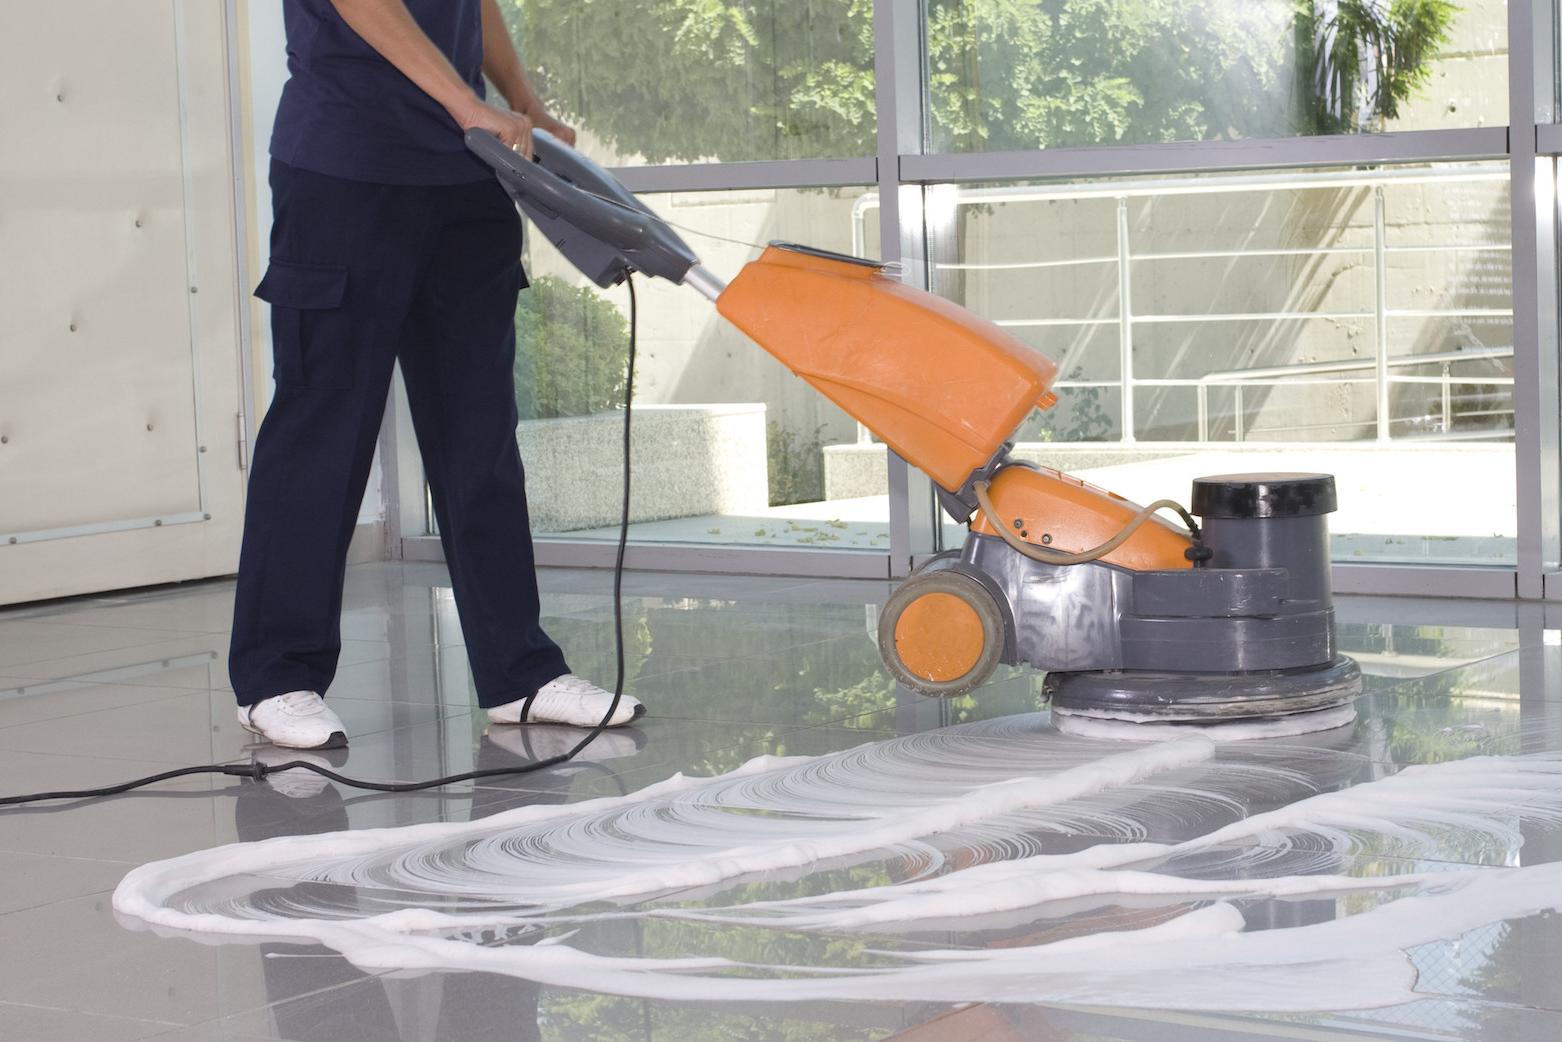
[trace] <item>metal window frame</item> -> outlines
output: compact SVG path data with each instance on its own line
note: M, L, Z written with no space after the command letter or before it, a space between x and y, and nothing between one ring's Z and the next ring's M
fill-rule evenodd
M668 572L720 573L815 578L890 579L889 555L883 552L840 549L753 547L739 545L654 542L631 542L626 551L625 561L627 569ZM545 567L612 569L616 558L616 543L610 540L547 538L534 540L536 564ZM438 536L408 536L401 541L403 560L441 562L446 559Z
M1333 167L1504 158L1509 151L1508 127L1477 128L1277 139L1257 139L1052 149L1039 151L902 155L900 171L903 181L921 184L976 181L1119 177L1144 174L1179 174L1318 167Z
M635 193L652 192L699 191L853 186L876 184L879 180L879 164L877 156L845 159L790 160L726 163L712 163L612 168L612 173L628 188Z
M1507 159L1512 201L1515 418L1518 554L1515 564L1474 567L1419 564L1335 564L1334 577L1340 593L1562 600L1562 454L1559 450L1558 299L1556 157L1562 156L1562 125L1556 123L1555 0L1510 0L1508 7L1509 126L1327 137L1195 142L985 153L928 153L922 87L924 8L922 0L874 0L877 126L875 155L846 158L658 165L614 170L630 189L642 192L705 191L869 185L897 205L881 207L880 257L902 263L910 282L926 285L928 252L923 191L933 184L1036 179L1044 180ZM938 549L930 484L924 476L889 454L890 551L821 550L633 542L627 560L632 568L818 577L896 577L906 574ZM392 552L409 560L442 560L438 539L423 533L421 474L403 400L394 401L380 447L387 471ZM606 543L542 536L535 540L539 564L609 568L614 554Z
M1517 594L1524 599L1544 598L1547 572L1558 567L1562 520L1562 466L1558 455L1557 224L1555 159L1538 153L1539 126L1556 118L1555 0L1509 0L1509 151L1511 186L1513 347L1518 551Z

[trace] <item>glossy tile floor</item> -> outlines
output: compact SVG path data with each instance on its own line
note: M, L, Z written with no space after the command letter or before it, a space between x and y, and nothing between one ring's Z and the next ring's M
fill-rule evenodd
M482 817L502 810L631 793L676 772L713 776L761 754L821 755L955 725L1013 717L1010 734L1054 741L1033 675L1007 673L967 699L932 703L898 692L881 674L871 633L890 584L639 574L626 580L631 688L652 710L637 728L598 743L583 764L436 794L368 796L292 776L265 783L194 780L78 808L0 812L0 1039L589 1040L982 1040L1562 1038L1562 923L1550 911L1502 920L1411 950L1418 999L1385 1009L1290 1014L905 1001L731 1002L618 997L484 973L365 973L326 947L164 937L116 920L109 897L126 871L145 862L242 840ZM1033 850L1064 851L1128 838L1172 841L1324 791L1391 776L1407 766L1480 755L1562 750L1562 640L1541 606L1341 598L1342 642L1369 674L1357 726L1323 737L1221 746L1226 762L1283 764L1288 784L1229 790L1189 811L1126 804L1093 821L1086 800L1071 827L1012 840ZM0 793L100 785L181 765L262 757L235 723L224 664L231 584L218 582L0 611ZM496 766L558 751L568 734L490 728L473 708L462 643L442 568L368 564L349 575L342 667L330 697L351 731L351 750L329 761L357 776L410 779ZM927 947L990 950L1160 922L1192 907L1188 899L1093 909L868 938L864 950ZM1562 830L1515 813L1514 840L1445 845L1435 856L1362 845L1329 853L1329 870L1347 876L1562 860ZM546 624L583 675L611 679L611 606L606 573L549 571L543 577ZM710 929L699 952L752 961L837 964L848 947L825 935ZM574 943L604 955L690 955L689 931L639 920L584 933ZM1360 907L1359 894L1321 900L1256 899L1241 905L1249 930L1327 922ZM810 876L797 872L761 883L775 893L804 892ZM1186 875L1219 878L1221 860L1183 870Z

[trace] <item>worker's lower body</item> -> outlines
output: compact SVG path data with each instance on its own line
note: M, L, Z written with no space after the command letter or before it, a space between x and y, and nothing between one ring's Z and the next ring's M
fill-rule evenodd
M511 713L569 672L563 653L542 628L523 472L515 440L514 317L517 293L523 286L520 220L504 191L492 180L453 186L395 186L345 181L273 162L271 180L274 208L270 267L256 295L272 304L275 394L257 436L250 478L230 655L231 679L246 727L263 702L279 717L290 700L308 731L315 710L290 694L325 692L336 674L346 560L369 473L395 364L399 360L480 705ZM639 707L625 698L625 714Z

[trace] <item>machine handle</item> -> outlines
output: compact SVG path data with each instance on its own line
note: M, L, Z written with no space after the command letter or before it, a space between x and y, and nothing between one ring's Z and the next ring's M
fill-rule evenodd
M582 251L576 262L585 261L592 277L605 286L632 268L679 283L698 259L681 239L608 173L542 129L533 132L536 161L530 161L508 147L489 131L474 128L465 133L467 148L493 168L503 186L568 256L572 245ZM602 261L603 249L617 258L617 263Z
M528 201L566 218L582 230L612 245L626 247L635 246L645 232L649 215L643 211L587 191L570 183L544 166L542 157L547 153L556 154L562 146L541 130L533 130L538 160L529 160L505 145L491 131L472 129L466 132L465 139L469 148L493 168L503 183Z
M545 130L533 128L533 139L535 163L567 183L576 186L586 193L611 200L655 218L655 214L616 179L576 150Z

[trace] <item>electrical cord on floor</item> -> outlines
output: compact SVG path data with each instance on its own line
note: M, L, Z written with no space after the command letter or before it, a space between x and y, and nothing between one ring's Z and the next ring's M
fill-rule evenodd
M297 760L271 765L256 761L246 765L220 764L185 767L102 788L0 797L0 807L56 800L86 800L117 795L164 781L198 775L220 775L262 781L269 775L297 769L312 772L348 787L385 793L409 793L487 778L519 775L543 770L569 762L608 728L623 698L625 671L622 600L622 586L630 513L632 405L638 330L636 292L632 274L625 274L630 306L630 327L624 423L622 427L623 459L621 520L613 578L613 595L616 662L616 675L613 698L601 721L572 748L563 754L510 767L489 768L418 782L382 782L354 779L312 762Z

